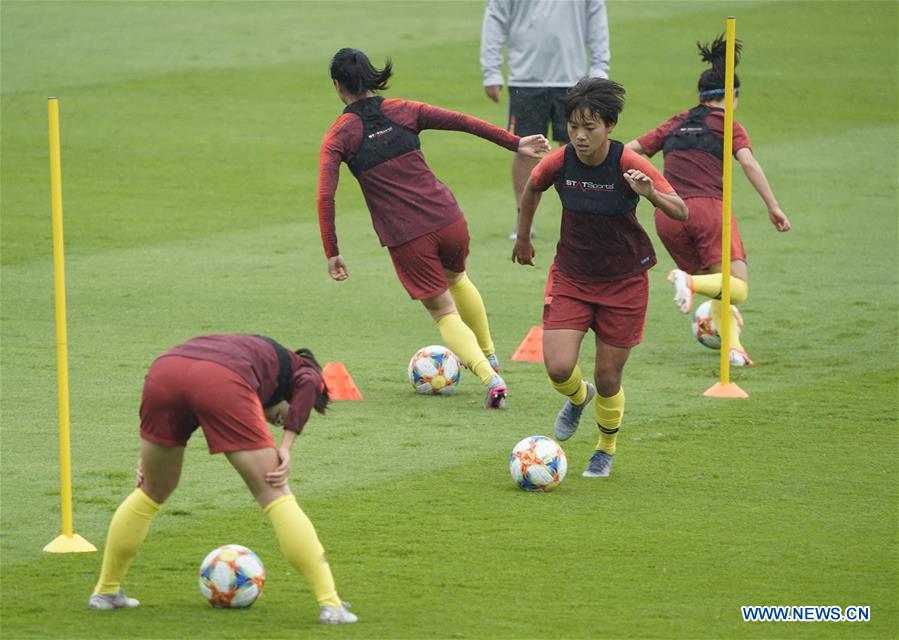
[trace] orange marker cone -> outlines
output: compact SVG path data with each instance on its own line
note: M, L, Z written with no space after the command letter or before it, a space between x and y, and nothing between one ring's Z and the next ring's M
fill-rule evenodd
M512 361L521 362L543 362L543 349L542 344L543 330L542 326L532 326L527 335L511 358Z
M342 362L327 362L324 366L322 372L323 379L327 387L330 399L335 400L362 400L363 396L357 387L345 366Z

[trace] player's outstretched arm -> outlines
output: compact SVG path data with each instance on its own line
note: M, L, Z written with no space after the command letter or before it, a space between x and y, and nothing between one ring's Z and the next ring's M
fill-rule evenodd
M747 178L761 197L767 207L770 221L779 232L784 232L790 230L791 226L789 219L781 209L772 191L762 168L748 147L737 150L736 157Z
M349 277L348 269L345 261L339 253L338 255L328 258L328 271L333 280L344 281Z
M637 139L634 139L626 143L625 147L641 155L647 155L641 144L639 143Z

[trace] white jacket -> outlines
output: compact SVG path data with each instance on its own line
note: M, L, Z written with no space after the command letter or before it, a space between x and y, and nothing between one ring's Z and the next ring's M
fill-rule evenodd
M488 0L483 21L480 57L484 86L504 85L502 73L502 47L508 45L509 67L508 86L531 87L571 87L584 77L608 77L610 58L608 23L604 0ZM588 66L587 49L591 58Z

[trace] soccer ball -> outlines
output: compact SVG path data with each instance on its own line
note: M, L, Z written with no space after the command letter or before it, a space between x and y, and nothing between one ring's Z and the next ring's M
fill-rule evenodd
M703 345L711 349L720 349L721 345L721 339L716 325L713 320L711 312L711 307L712 301L709 300L698 306L693 315L692 324L692 332L696 339ZM743 327L743 319L741 314L737 307L730 305L732 319L736 324L738 336L741 332Z
M461 377L461 364L458 358L447 348L439 345L431 345L418 350L410 361L408 367L408 378L412 386L417 393L427 395L433 394L448 395L453 392Z
M560 445L549 437L538 435L523 439L513 449L509 457L509 465L512 478L520 488L529 491L538 491L549 492L556 488L563 480L567 471L567 458Z
M240 545L228 544L215 549L206 556L200 566L199 573L199 587L202 594L214 608L245 608L251 606L261 594L265 580L265 569L259 557L251 550Z

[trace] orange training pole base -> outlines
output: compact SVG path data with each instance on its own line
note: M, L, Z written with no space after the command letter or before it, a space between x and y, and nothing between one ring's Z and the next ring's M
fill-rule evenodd
M737 398L741 399L748 398L749 394L742 390L739 386L734 383L728 383L724 384L717 382L702 394L707 397L724 398Z
M74 533L72 536L61 535L45 546L43 550L50 553L63 553L92 552L97 551L96 547L79 535Z

